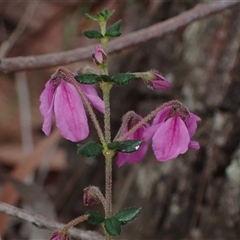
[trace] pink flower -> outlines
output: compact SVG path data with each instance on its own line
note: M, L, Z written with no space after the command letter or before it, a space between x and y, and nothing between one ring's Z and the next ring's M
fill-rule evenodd
M54 232L50 239L51 240L70 240L70 238L68 234L63 231L59 230L55 232Z
M200 146L196 141L191 141L191 138L194 134L196 130L197 126L197 121L200 121L200 118L192 113L187 111L179 102L173 100L173 102L160 111L156 116L153 121L152 126L148 130L145 135L145 141L152 138L152 147L155 155L158 161L166 161L175 158L180 154L184 153L190 148L198 150Z
M146 153L148 148L148 144L147 141L144 141L144 135L146 130L149 126L149 124L145 124L139 128L129 136L126 140L143 140L143 142L137 151L130 153L123 153L119 152L118 154L117 161L117 166L119 167L126 163L132 164L141 162L144 157ZM122 132L122 135L132 128L135 125L142 119L142 117L138 115L136 115L130 119L128 123L125 127Z
M149 87L154 90L157 90L166 89L170 88L170 84L159 72L151 70L147 73L147 77L145 78L144 79L144 83Z
M100 64L104 63L105 60L106 62L107 56L101 45L96 45L94 49L94 54L93 52L92 56L94 60L97 65Z
M63 137L74 142L78 142L88 137L89 131L88 121L82 100L77 91L75 87L71 84L63 70L59 69L51 78L45 85L45 88L40 97L40 112L44 118L44 122L42 128L43 132L47 135L51 133L53 113L54 113L56 118L56 124L60 131ZM93 86L80 84L78 83L79 86L92 105L100 111L104 113L104 105L103 101L99 98L96 91ZM73 75L72 73L68 72L68 74Z

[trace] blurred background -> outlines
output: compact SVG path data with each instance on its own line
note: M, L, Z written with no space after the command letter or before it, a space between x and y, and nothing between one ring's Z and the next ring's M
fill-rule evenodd
M176 31L120 52L110 55L110 75L120 72L138 72L153 69L159 70L172 84L171 90L157 92L150 90L140 81L136 80L125 86L115 86L112 91L112 137L116 134L121 123L121 116L131 109L143 116L166 101L177 99L202 119L194 138L202 145L199 151L190 151L174 160L164 163L157 162L150 148L146 159L139 165L125 165L118 169L114 164L114 212L129 206L142 206L142 212L134 222L123 227L120 239L146 240L153 239L239 239L240 225L240 112L239 108L240 100L240 13L240 5L190 24ZM0 72L0 200L65 223L89 210L82 202L82 193L85 186L92 185L99 186L104 192L104 162L102 157L88 159L76 154L76 145L62 138L57 130L53 130L50 137L46 137L41 130L43 119L39 111L39 97L46 83L57 67L6 74ZM194 1L158 1L150 0L116 1L112 0L96 1L10 1L0 1L0 27L1 57L27 56L58 52L91 45L97 42L86 38L81 33L87 29L95 29L99 26L84 16L86 12L94 14L105 8L117 10L109 23L122 19L122 34L125 35L131 32L168 19L192 8L197 4L207 2L202 0ZM40 230L15 218L6 218L5 214L0 214L0 228L3 239L48 239L52 231ZM3 46L27 14L28 23L9 50L4 52ZM87 65L95 67L90 59L65 66L70 70L75 72L81 67ZM102 228L83 223L78 228L98 231L102 232ZM93 128L88 140L98 140ZM95 206L95 210L103 211L100 206Z

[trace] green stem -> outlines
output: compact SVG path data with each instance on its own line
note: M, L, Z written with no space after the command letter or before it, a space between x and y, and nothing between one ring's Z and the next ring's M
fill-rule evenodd
M112 87L112 83L104 82L100 83L100 85L103 92L103 99L105 106L104 122L105 136L105 140L108 145L111 141L111 132L110 115L110 91Z
M111 217L112 213L112 160L114 153L113 151L107 150L105 153L105 161L106 159L105 166L105 197L106 201L105 210L105 217Z
M111 141L111 134L110 113L110 91L112 87L112 83L104 82L100 83L100 85L103 92L103 99L105 104L104 125L104 131L106 144L104 148L103 153L105 157L105 218L107 218L111 217L112 213L112 160L114 155L114 151L109 150L107 146ZM111 236L106 232L105 233L105 238L106 240L110 240Z
M103 93L103 100L105 105L104 124L104 131L106 144L104 147L103 153L105 157L105 218L108 218L112 216L112 160L114 155L114 151L109 150L107 146L111 141L111 134L110 113L110 91L113 85L112 83L106 82L101 82L100 85L101 88ZM108 37L104 37L101 39L101 43L104 50L107 54L107 51ZM102 72L103 74L108 75L108 63L106 60L105 63L101 66ZM104 22L100 22L100 26L102 35L104 36L106 32L106 21L102 21ZM105 231L105 238L106 240L110 240L111 236Z

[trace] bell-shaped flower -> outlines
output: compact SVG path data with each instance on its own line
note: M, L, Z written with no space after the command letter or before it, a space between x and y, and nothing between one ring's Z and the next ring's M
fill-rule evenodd
M56 124L60 131L63 137L74 142L78 142L88 137L89 131L88 121L82 100L78 93L76 89L71 83L61 69L58 69L57 71L45 85L45 88L40 97L40 111L44 119L42 129L45 134L49 135L51 131L53 114L55 114ZM96 91L94 87L90 85L85 85L77 83L86 97L92 105L100 111L104 113L104 104L102 100L98 96ZM72 73L68 72L71 76L75 76Z
M93 52L92 56L96 64L98 65L102 64L106 61L107 57L107 56L101 45L96 45L94 49L94 54Z
M138 150L131 153L123 153L119 152L117 158L117 166L119 167L126 163L132 164L141 162L146 154L148 147L148 142L146 141L144 141L144 136L146 129L150 128L149 127L149 124L146 123L139 128L129 136L128 137L126 140L141 140L143 141L141 145L138 149ZM141 116L135 114L135 116L132 116L128 121L122 132L122 135L129 131L132 127L138 123L142 118Z
M143 80L146 85L150 88L154 90L164 90L170 88L170 83L158 72L154 70L152 70L144 74Z
M159 112L154 119L152 125L148 130L145 135L145 142L151 138L152 138L152 147L155 155L158 161L166 161L175 158L180 154L184 153L190 148L195 149L199 149L199 144L191 139L195 132L197 127L197 121L200 121L200 118L192 113L187 111L187 109L182 106L182 104L176 101L173 101Z

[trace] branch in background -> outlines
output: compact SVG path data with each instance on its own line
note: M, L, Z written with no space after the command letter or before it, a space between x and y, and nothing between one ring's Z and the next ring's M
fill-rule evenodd
M14 31L7 40L3 42L0 48L0 56L1 58L5 57L10 50L18 39L22 34L26 28L29 22L33 16L35 10L38 3L37 1L29 1L29 2L26 9L24 14Z
M170 19L160 23L155 24L149 27L139 30L117 39L112 40L109 44L109 53L117 52L121 50L147 41L156 37L160 37L167 33L172 32L178 29L186 26L194 21L199 20L211 15L215 14L233 6L238 4L238 1L218 1L220 2L215 2L203 4L198 5L192 9L184 12ZM57 53L46 54L38 56L21 57L17 57L1 59L0 66L0 72L6 72L4 73L33 69L50 67L68 64L89 58L90 57L94 47L93 45L83 48L77 48L73 50Z
M11 205L1 202L0 203L0 212L5 213L11 216L13 216L31 223L40 228L52 229L53 231L64 227L65 225L46 218L40 215L35 214L25 210L20 209ZM80 230L75 228L71 228L68 233L73 237L84 240L102 240L104 239L98 232Z

